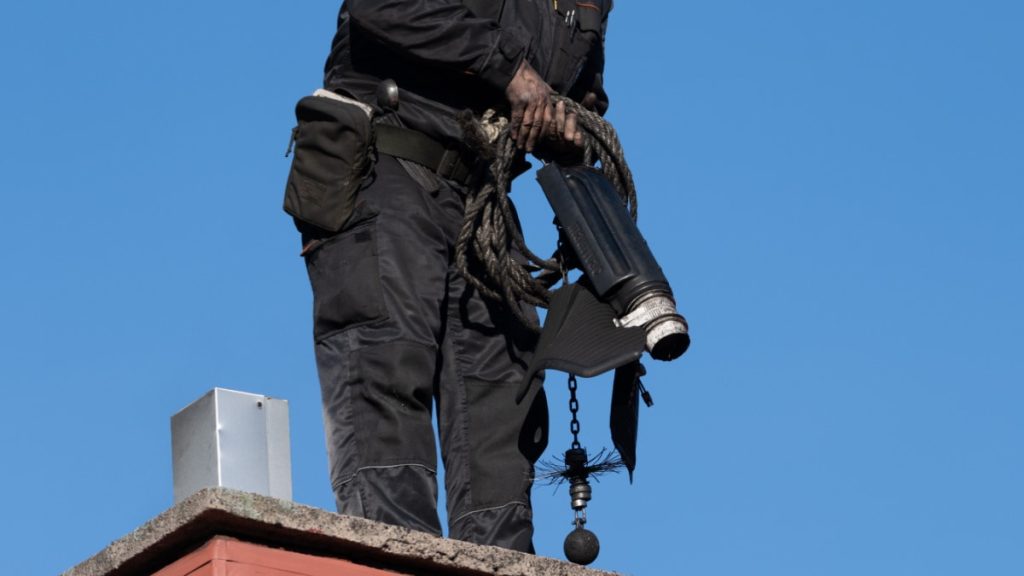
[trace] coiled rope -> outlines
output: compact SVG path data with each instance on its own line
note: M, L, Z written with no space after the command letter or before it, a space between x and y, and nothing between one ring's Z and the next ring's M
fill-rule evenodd
M567 266L566 255L560 245L552 258L542 258L527 247L509 194L513 165L517 155L515 143L510 134L507 120L489 111L481 119L466 111L458 117L467 141L489 162L482 184L470 190L465 201L464 219L455 249L457 271L484 296L507 307L526 326L536 331L540 327L523 313L520 302L547 308L551 295L550 286L565 274ZM583 163L588 166L598 166L618 191L633 220L637 218L637 199L633 179L615 129L598 114L565 97L553 96L552 106L563 103L567 114L576 114L578 128L583 134ZM533 271L542 273L535 277Z

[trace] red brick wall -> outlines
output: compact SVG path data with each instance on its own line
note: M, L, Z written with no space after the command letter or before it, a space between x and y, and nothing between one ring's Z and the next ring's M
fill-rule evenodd
M399 573L361 566L344 560L314 556L265 547L219 536L213 538L202 547L153 574L151 576L394 576Z

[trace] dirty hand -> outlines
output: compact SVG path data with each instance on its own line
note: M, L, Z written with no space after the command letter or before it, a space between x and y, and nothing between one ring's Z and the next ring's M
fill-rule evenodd
M583 136L583 131L578 129L578 119L576 114L571 111L567 113L564 101L559 100L555 107L555 120L554 127L549 136L557 145L582 148L584 143Z
M524 60L506 89L506 95L511 108L510 130L517 147L531 151L540 136L546 136L551 129L555 118L555 111L551 101L552 89L528 63Z
M534 155L543 160L566 165L578 164L582 162L585 142L585 132L581 126L578 114L574 112L566 105L564 100L558 99L555 105L554 121L544 139L538 141ZM594 104L598 98L592 93L588 93L581 103L584 109L594 111Z
M547 135L545 146L564 153L581 150L584 145L584 131L580 128L578 115L571 110L567 111L564 100L558 100L555 106L554 122ZM596 112L597 94L588 91L579 104L585 109L592 112Z

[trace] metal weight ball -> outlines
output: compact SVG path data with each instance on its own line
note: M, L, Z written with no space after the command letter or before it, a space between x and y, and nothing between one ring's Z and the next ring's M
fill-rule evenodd
M578 527L571 531L567 536L564 542L564 552L567 559L572 562L581 565L588 565L596 559L600 550L600 545L597 536L592 532L582 527Z

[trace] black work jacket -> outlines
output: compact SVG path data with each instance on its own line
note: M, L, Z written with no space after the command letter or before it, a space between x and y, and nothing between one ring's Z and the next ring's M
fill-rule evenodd
M377 85L384 79L395 79L400 91L399 117L408 128L416 129L442 141L461 141L461 133L454 115L465 108L478 113L489 108L507 110L505 89L525 57L555 90L580 101L588 91L597 94L599 111L608 107L602 84L604 34L612 0L393 0L346 0L341 7L336 35L325 68L325 86L375 106Z

